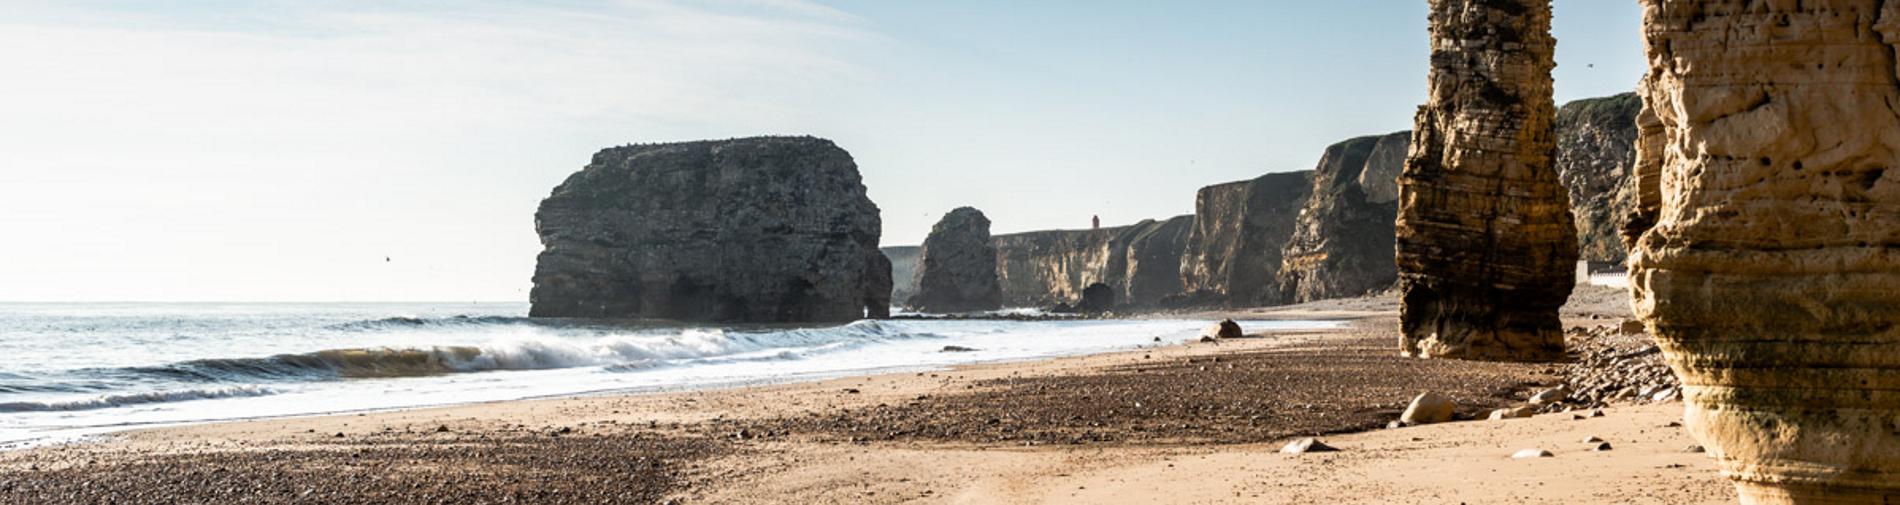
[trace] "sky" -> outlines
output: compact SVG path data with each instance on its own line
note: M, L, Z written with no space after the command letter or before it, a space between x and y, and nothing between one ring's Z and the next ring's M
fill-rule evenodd
M1092 215L1111 226L1190 213L1199 187L1314 166L1326 145L1349 138L1408 129L1427 91L1425 0L1234 1L762 0L195 0L8 0L0 9L0 154L0 301L526 301L539 244L532 216L539 201L601 148L626 144L775 135L826 137L852 153L883 216L885 245L917 245L942 213L965 204L985 211L996 233L1087 227ZM1644 71L1634 1L1556 0L1558 102L1630 91Z

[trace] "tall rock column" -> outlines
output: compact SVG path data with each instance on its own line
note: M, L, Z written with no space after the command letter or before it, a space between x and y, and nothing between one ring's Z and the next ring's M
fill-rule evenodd
M923 244L916 272L917 293L905 303L910 309L941 313L983 311L1001 309L1003 298L997 273L997 249L990 239L990 222L983 213L973 207L960 207L948 213L935 225Z
M1431 0L1430 30L1432 42L1430 100L1418 113L1412 148L1401 180L1397 254L1402 290L1402 349L1406 356L1523 361L1559 360L1565 356L1558 310L1574 287L1574 265L1578 258L1576 234L1567 196L1555 169L1552 80L1554 40L1550 33L1551 0Z
M1753 2L1644 0L1646 49L1651 69L1642 86L1646 107L1639 119L1638 208L1629 231L1637 238L1630 257L1633 304L1684 384L1687 426L1707 446L1723 473L1736 481L1744 503L1900 503L1900 111L1900 76L1895 57L1900 43L1900 1L1865 0Z

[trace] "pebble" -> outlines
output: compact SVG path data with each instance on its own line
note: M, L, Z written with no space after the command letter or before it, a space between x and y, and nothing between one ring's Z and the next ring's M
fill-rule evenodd
M1337 452L1339 449L1325 444L1314 438L1303 438L1290 443L1281 449L1280 453L1289 454L1300 454L1312 452Z
M1591 436L1584 440L1583 443L1601 443L1605 441L1600 438L1595 436Z
M1690 445L1685 448L1683 452L1694 453L1705 453L1706 451L1705 447L1701 445Z
M1592 450L1595 451L1609 451L1613 449L1612 445L1606 441L1595 446Z
M1533 458L1543 458L1554 457L1554 454L1548 451L1539 449L1524 449L1512 455L1512 458L1520 459Z

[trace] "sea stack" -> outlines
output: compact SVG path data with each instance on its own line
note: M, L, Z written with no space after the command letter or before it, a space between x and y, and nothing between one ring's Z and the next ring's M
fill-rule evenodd
M1429 102L1420 109L1410 156L1400 180L1401 192L1397 228L1397 263L1401 273L1401 348L1406 356L1513 361L1551 361L1565 358L1558 310L1573 289L1578 246L1567 194L1555 171L1552 79L1554 40L1550 33L1551 0L1431 0L1430 29L1432 47Z
M879 208L868 198L852 156L828 140L809 137L763 137L742 139L617 147L595 153L591 163L555 188L536 213L536 226L545 250L539 255L531 298L531 317L641 318L704 322L839 322L888 316L891 283L889 262L877 248L882 229Z
M997 249L990 239L990 222L981 211L970 207L962 207L949 212L935 225L923 244L916 272L917 293L906 302L907 307L922 312L947 313L997 310L1002 307L1002 293L997 274Z
M1744 504L1900 503L1900 130L1895 50L1900 44L1900 2L1869 0L1814 2L1733 2L1644 0L1646 49L1651 68L1640 89L1646 105L1638 120L1638 211L1628 231L1635 240L1630 255L1633 304L1684 385L1687 426L1704 444L1725 475L1735 480Z

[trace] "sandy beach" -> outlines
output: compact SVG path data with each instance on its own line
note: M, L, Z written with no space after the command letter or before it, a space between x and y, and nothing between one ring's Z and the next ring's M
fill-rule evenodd
M1680 425L1681 403L1616 403L1603 408L1601 417L1561 412L1505 421L1477 420L1385 430L1418 392L1436 391L1456 399L1461 417L1481 417L1491 409L1514 406L1558 380L1560 364L1508 364L1402 359L1394 351L1396 304L1387 296L1199 316L1342 319L1349 324L1339 330L1285 332L1131 352L738 389L493 403L419 410L207 424L130 432L103 441L0 453L0 503L30 503L914 503L1733 503L1734 493ZM1574 326L1614 325L1627 311L1616 291L1582 288L1564 315ZM1280 455L1286 442L1313 435L1341 452ZM1513 459L1521 449L1547 449L1554 457ZM1599 452L1591 436L1614 447Z

